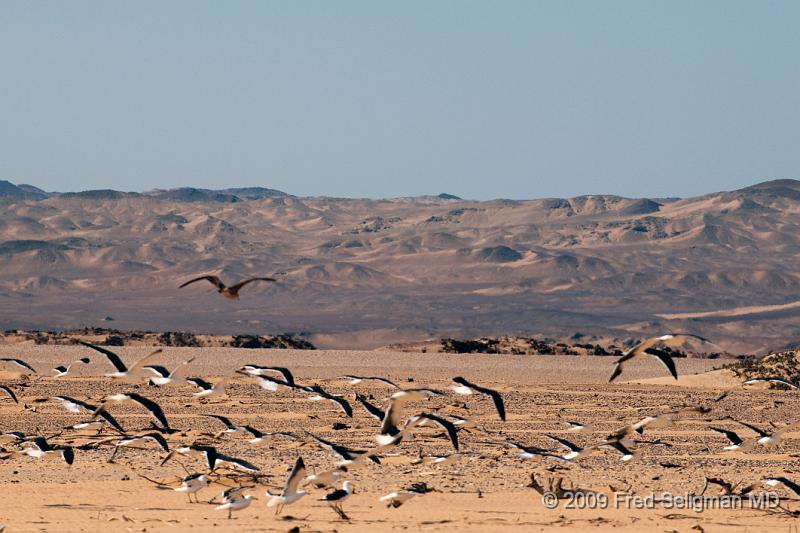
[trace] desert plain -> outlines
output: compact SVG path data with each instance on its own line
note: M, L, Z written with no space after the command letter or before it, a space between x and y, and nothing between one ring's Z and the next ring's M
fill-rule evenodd
M782 486L771 490L759 482L764 476L795 476L799 433L788 433L777 447L724 453L725 437L708 429L713 424L750 436L746 429L724 418L729 416L767 428L795 419L800 403L796 390L737 389L717 404L714 397L738 382L729 370L714 370L729 360L677 359L680 380L674 381L655 360L632 361L618 383L606 384L614 358L582 356L529 356L320 350L316 351L209 348L166 348L158 363L170 368L193 356L186 373L226 382L226 395L202 401L192 397L193 388L185 384L157 388L142 382L124 383L101 376L111 369L101 357L64 378L49 378L51 368L92 353L82 346L0 346L0 357L21 357L40 371L26 380L4 367L0 382L13 386L21 403L0 399L0 430L46 435L55 443L81 444L94 438L92 432L62 429L87 417L66 412L57 402L34 400L62 394L93 402L115 392L134 390L160 403L176 433L167 436L171 447L200 440L259 466L262 476L246 483L257 500L230 518L207 502L234 483L226 477L199 492L200 503L188 503L186 495L156 486L155 481L175 485L179 478L206 468L198 458L180 456L159 467L166 454L151 443L120 450L110 464L111 446L78 451L71 467L56 458L15 457L0 461L0 523L10 531L290 531L552 531L793 531L800 501ZM427 386L447 391L452 377L459 374L503 393L508 413L507 422L500 422L488 397L453 395L410 404L407 412L453 413L477 421L477 429L459 431L461 454L455 462L441 466L415 461L422 455L451 453L450 443L435 428L419 428L412 439L383 454L381 466L367 463L347 473L356 491L342 506L350 520L342 520L320 499L326 491L315 490L277 516L265 506L265 490L279 490L298 454L304 458L310 474L333 468L337 458L310 441L305 431L353 448L372 448L379 424L352 399L357 391L382 407L393 390L378 382L349 383L337 377L347 373L384 376L404 387ZM565 452L544 434L560 436L583 446L596 444L617 428L681 406L708 406L713 410L637 436L636 458L624 463L614 450L599 450L570 462L545 458L521 459L503 443L508 440ZM701 494L706 476L744 485L759 483L754 492L774 491L781 507L695 510L663 507L632 509L624 503L629 496ZM290 367L299 383L319 385L353 402L354 417L348 418L330 402L313 402L295 391L268 392L234 370L247 363ZM542 485L562 477L562 485L607 496L606 508L567 509L562 499L555 510L546 508L539 493L530 487L532 473ZM306 445L278 437L254 446L241 434L225 434L213 441L209 435L224 429L220 423L202 415L214 413L265 431L291 431L302 437ZM132 434L151 426L148 414L137 405L119 404L108 409ZM387 508L378 497L421 481L436 491L411 499L399 508ZM125 361L133 361L152 349L147 347L115 347ZM591 425L589 433L567 433L568 419ZM721 487L709 485L704 496L720 496Z

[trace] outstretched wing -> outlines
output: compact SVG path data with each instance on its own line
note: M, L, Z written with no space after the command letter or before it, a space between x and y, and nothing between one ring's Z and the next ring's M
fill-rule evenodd
M276 282L277 280L273 278L265 277L255 277L257 278L252 278L244 280L236 284L229 287L229 290L234 293L238 292L244 286L255 281L263 281Z
M109 350L104 348L84 341L78 340L77 342L82 345L97 351L105 356L109 362L109 363L113 365L118 372L127 372L128 369L119 356L113 352Z
M220 290L225 289L225 285L220 278L214 275L205 275L200 277L190 280L180 285L179 288L182 288L198 281L204 280L208 281Z
M306 469L302 457L298 456L294 466L287 479L286 484L284 489L284 493L296 493L300 483L305 476Z
M673 377L676 381L678 378L677 370L674 362L671 356L666 353L662 351L657 351L653 352L645 352L649 355L656 357L668 370Z
M19 403L17 398L13 391L9 387L4 385L0 385L0 390L1 390L7 394L15 403Z

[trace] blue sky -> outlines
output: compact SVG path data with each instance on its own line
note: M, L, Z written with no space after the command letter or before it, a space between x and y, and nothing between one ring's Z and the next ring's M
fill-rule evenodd
M524 198L609 193L631 196L686 196L778 178L800 177L800 2L675 1L429 2L180 2L34 2L5 0L0 7L0 179L31 183L49 190L112 188L128 190L183 186L218 187L262 185L301 195L384 197L449 192L470 198Z

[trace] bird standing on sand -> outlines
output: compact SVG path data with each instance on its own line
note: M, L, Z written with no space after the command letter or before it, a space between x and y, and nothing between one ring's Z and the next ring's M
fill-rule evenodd
M195 473L182 478L181 485L173 489L176 492L186 493L190 503L192 503L191 495L195 494L195 503L200 503L197 494L201 489L207 486L211 482L207 474Z
M353 486L351 480L345 480L341 489L337 489L330 492L318 500L329 503L334 511L344 520L349 520L340 505L353 493Z
M276 279L267 277L261 277L249 278L231 286L226 286L219 277L212 275L204 275L186 282L179 286L179 289L201 280L206 280L208 281L217 288L218 292L227 298L235 300L239 299L239 290L246 285L255 281L261 281L276 282Z

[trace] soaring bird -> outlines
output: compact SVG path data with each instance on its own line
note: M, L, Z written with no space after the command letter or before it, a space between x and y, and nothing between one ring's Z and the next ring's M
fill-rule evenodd
M649 338L627 351L615 362L615 366L609 379L609 383L615 380L622 372L624 363L638 356L645 355L655 356L668 370L673 377L677 380L678 376L674 362L670 356L664 352L658 351L651 352L647 350L660 343L669 346L679 346L689 339L693 339L705 342L711 342L704 338L690 334L669 334L661 336Z
M83 341L79 340L78 343L94 350L104 355L109 362L115 367L116 372L106 374L106 377L119 378L125 379L134 376L139 369L143 368L146 363L155 356L162 353L163 349L158 349L143 357L137 361L130 367L126 366L117 354L105 348Z
M504 422L506 418L504 403L501 394L494 390L483 387L468 381L464 378L459 376L452 379L453 383L452 390L458 394L467 395L473 394L475 392L487 395L491 397L493 401L499 417Z
M239 292L241 288L250 283L256 281L261 281L276 282L276 279L268 277L261 277L249 278L231 286L226 286L219 277L212 275L204 275L186 282L179 286L180 289L198 281L204 280L208 281L217 288L218 292L227 298L235 300L239 299Z
M277 495L267 490L267 496L270 498L267 503L267 507L276 507L276 515L280 513L284 505L290 505L306 495L306 491L298 490L300 483L305 476L306 468L302 458L299 455L289 475L281 492Z

